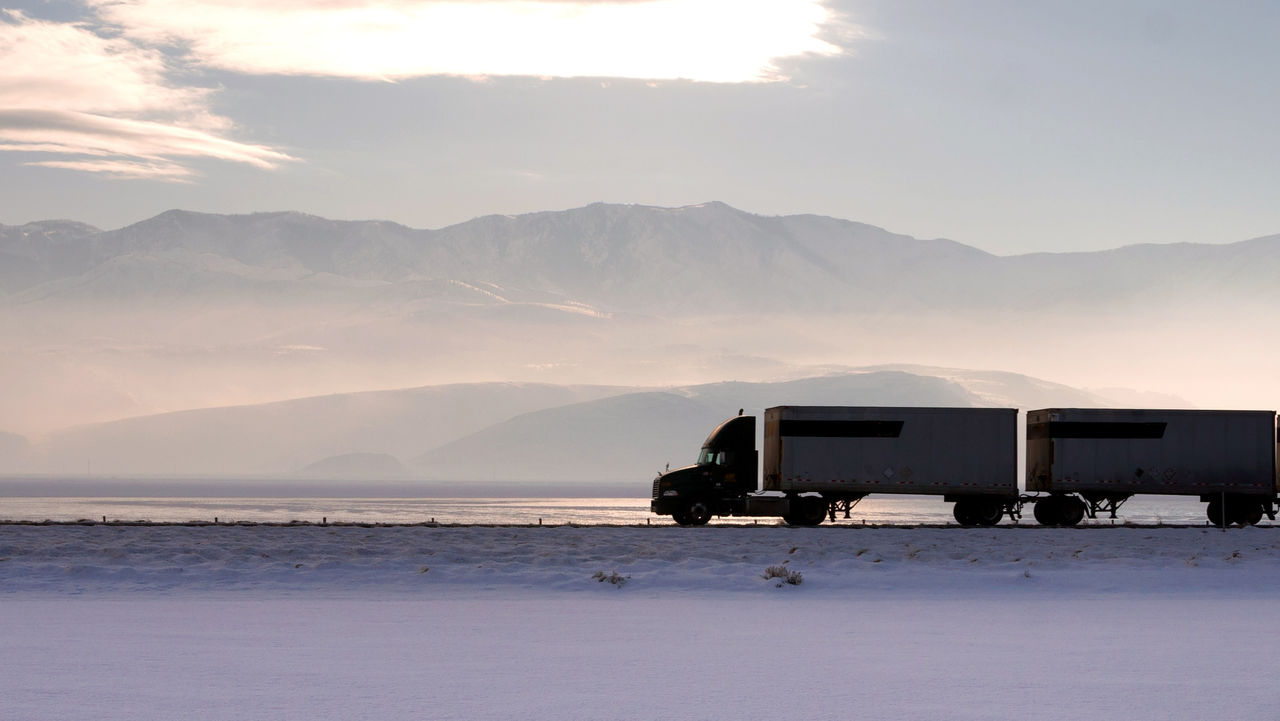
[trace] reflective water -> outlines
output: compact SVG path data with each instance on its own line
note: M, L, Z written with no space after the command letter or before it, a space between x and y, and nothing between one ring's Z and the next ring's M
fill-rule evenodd
M38 497L0 497L0 520L37 521L109 520L167 522L216 521L291 522L415 523L432 522L447 524L669 524L671 519L650 514L648 498L194 498L84 497L62 498ZM853 508L849 518L837 517L836 524L952 524L951 505L935 497L869 497ZM1122 507L1114 523L1165 524L1205 524L1204 505L1193 497L1134 498ZM777 518L715 518L713 524L777 523ZM1084 524L1109 525L1114 522L1109 518L1100 518ZM1034 524L1027 506L1022 523Z

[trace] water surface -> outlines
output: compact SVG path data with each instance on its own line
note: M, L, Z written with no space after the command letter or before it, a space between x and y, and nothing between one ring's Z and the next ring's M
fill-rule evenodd
M671 519L650 514L648 497L617 498L559 497L537 498L363 498L338 497L310 498L214 497L0 497L0 520L35 521L117 520L124 521L179 522L197 521L308 522L491 524L669 524ZM952 505L932 496L871 496L853 508L849 518L837 517L836 524L885 524L904 525L953 523ZM1204 505L1195 497L1136 497L1122 507L1114 523L1205 524ZM712 524L778 523L776 518L714 518ZM1111 518L1100 518L1084 524L1112 525ZM1028 505L1022 523L1034 525Z

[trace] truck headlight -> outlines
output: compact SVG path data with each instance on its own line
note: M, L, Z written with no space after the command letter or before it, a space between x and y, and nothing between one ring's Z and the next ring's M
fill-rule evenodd
M674 497L678 496L678 492L675 490L667 490L662 493L662 497Z

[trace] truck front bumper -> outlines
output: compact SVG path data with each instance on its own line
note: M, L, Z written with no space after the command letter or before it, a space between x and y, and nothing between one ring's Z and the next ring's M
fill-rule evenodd
M670 496L652 499L650 508L653 513L660 515L671 515L677 512L681 507L681 500L679 497Z

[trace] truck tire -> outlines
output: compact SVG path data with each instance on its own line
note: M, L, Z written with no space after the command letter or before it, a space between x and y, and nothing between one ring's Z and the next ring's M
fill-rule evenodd
M987 527L991 527L997 525L1003 517L1004 513L1003 504L998 500L987 498L975 499L973 506L973 515L975 523L980 526Z
M953 515L958 524L962 526L973 526L978 524L978 515L971 499L960 499L955 502L953 508Z
M827 515L827 502L820 497L814 496L796 497L791 500L792 512L782 517L788 525L797 526L815 526L820 525Z
M1076 526L1082 521L1086 514L1086 510L1084 502L1080 499L1074 496L1065 496L1060 499L1057 510L1058 519L1058 523L1063 526Z
M1207 517L1211 525L1217 527L1222 527L1226 525L1224 515L1223 503L1218 499L1208 501L1206 512Z
M1246 498L1228 496L1226 500L1225 509L1221 500L1217 499L1209 501L1207 509L1207 516L1212 526L1235 525L1245 526L1258 524L1264 516L1262 502Z
M1038 524L1048 526L1055 526L1059 524L1059 497L1055 496L1048 496L1050 497L1040 498L1034 503L1033 510L1033 515Z
M1242 525L1257 525L1261 520L1264 514L1263 505L1261 502L1249 501L1241 512L1239 518Z
M702 526L709 522L712 515L712 510L711 505L708 501L700 499L694 499L687 503L682 514L683 522L681 525L693 526Z

